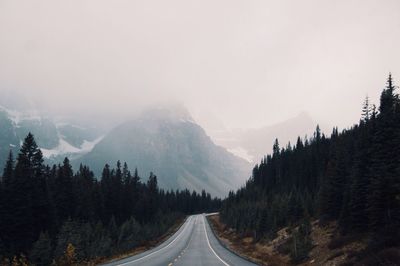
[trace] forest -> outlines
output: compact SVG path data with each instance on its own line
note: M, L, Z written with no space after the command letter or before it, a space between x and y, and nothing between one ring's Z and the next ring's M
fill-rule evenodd
M278 230L288 226L294 228L299 225L293 237L297 247L296 254L290 254L295 262L303 260L312 246L310 242L310 219L318 220L321 225L337 220L340 235L362 235L368 237L368 251L372 252L391 247L399 246L400 240L400 99L393 82L391 75L388 76L387 85L381 94L379 108L371 105L367 96L362 111L362 116L358 124L341 132L335 127L330 137L324 136L318 126L312 138L298 138L294 146L290 143L283 149L277 139L273 146L273 153L267 156L253 169L252 176L244 187L235 192L230 192L228 198L224 200L220 215L223 222L240 233L253 235L256 241L274 238Z
M99 258L104 258L129 251L145 242L159 237L188 214L217 211L220 207L222 201L203 191L199 193L187 191L165 191L158 187L156 176L151 172L147 180L142 181L137 170L131 173L126 163L122 165L118 160L115 168L105 165L100 179L95 178L93 172L86 166L81 165L78 171L74 172L67 157L62 164L50 166L44 164L42 153L36 143L33 135L29 133L23 143L17 158L10 152L0 183L0 262L4 265L24 265L29 262L29 265L69 265L72 256L76 262L85 262Z

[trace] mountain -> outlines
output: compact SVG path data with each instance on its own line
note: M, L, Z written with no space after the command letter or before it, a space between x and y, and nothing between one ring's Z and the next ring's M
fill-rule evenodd
M213 138L217 144L224 147L234 154L245 159L250 162L258 162L263 156L271 151L275 139L278 138L282 148L290 141L293 144L296 140L298 136L304 137L305 135L312 136L313 133L317 125L308 113L302 112L297 116L282 122L268 126L252 129L228 130L220 130L211 132Z
M75 165L79 163L87 164L99 174L106 163L115 163L118 159L122 162L127 162L131 169L137 167L142 177L146 178L151 170L158 176L158 180L161 187L169 189L187 188L199 191L205 189L213 195L226 195L228 191L239 187L250 174L250 165L244 160L235 156L219 146L215 145L202 128L194 122L189 113L182 107L149 109L135 118L113 129L88 153L74 161Z
M34 103L19 96L10 94L0 99L0 167L4 166L9 151L12 150L16 157L23 140L29 132L33 133L47 164L59 163L68 156L76 169L80 163L88 164L98 177L106 163L127 162L131 169L137 168L144 179L152 170L157 176L161 187L169 189L187 188L199 191L205 189L214 195L225 195L228 191L238 188L250 174L250 165L242 159L235 156L219 146L215 145L202 128L194 122L191 116L185 108L177 106L171 106L149 109L136 117L111 128L95 126L96 122L87 117L85 121L45 114L36 107Z
M54 119L42 114L31 106L19 104L14 106L20 109L14 109L9 101L7 107L0 105L0 167L4 166L7 155L11 149L16 157L23 140L30 131L35 137L39 146L42 151L47 163L60 162L65 156L74 157L78 157L85 153L90 151L101 138L99 131L96 128L79 126L72 123L57 121Z

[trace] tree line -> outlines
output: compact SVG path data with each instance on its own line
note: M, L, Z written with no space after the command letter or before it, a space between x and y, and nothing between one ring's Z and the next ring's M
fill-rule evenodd
M200 193L188 190L166 191L158 187L156 176L152 172L145 182L142 182L137 170L131 173L126 163L122 164L118 161L115 168L105 165L100 180L96 179L89 167L81 165L75 174L67 157L62 164L50 166L44 164L42 153L36 143L33 135L29 132L15 161L11 151L5 166L0 184L0 258L5 265L19 259L27 260L34 265L49 265L55 262L61 262L68 251L73 250L77 261L84 261L101 257L106 257L131 250L135 247L160 236L185 215L195 213L216 211L220 208L221 200L213 197L204 191Z
M385 88L381 93L379 110L366 98L359 123L350 128L341 132L335 127L330 137L324 136L318 126L312 138L299 139L293 147L290 143L281 149L277 139L273 146L273 153L265 157L253 170L252 176L244 187L235 192L230 192L228 198L224 201L220 215L223 222L229 226L244 234L252 234L256 240L274 237L278 229L288 226L301 225L300 229L309 227L309 218L318 218L322 224L331 221L337 221L341 234L366 234L370 239L371 250L387 247L398 246L400 237L400 100L390 74ZM304 243L311 247L306 239L307 233L303 235Z

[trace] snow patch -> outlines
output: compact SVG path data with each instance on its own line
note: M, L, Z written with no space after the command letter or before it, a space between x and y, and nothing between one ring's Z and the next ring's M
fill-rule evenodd
M55 156L63 154L72 153L77 153L81 150L78 148L73 146L64 140L62 139L59 140L59 145L53 149L47 149L41 148L42 153L45 158L49 158Z
M57 122L56 124L56 128L61 128L67 126L71 126L71 127L83 130L87 129L85 128L77 125L64 122Z
M92 151L92 150L95 146L96 145L102 140L104 136L102 136L92 141L90 141L84 140L84 141L80 148L81 148L81 152L83 153L87 153L91 151Z
M59 156L57 155L70 154L84 154L90 152L94 147L94 146L102 140L103 136L101 136L93 141L89 141L85 140L81 146L79 148L72 145L68 143L68 142L61 138L59 140L59 145L53 149L47 149L41 148L42 153L45 158L49 158Z
M253 163L254 159L254 157L248 153L248 151L241 147L237 147L237 148L228 149L229 152L251 163Z
M8 116L8 118L12 121L15 126L18 126L19 123L24 120L37 120L41 122L42 119L36 110L31 110L27 112L21 112L14 110L8 109L3 106L0 105L0 110L2 110L6 112Z
M181 117L180 122L185 123L189 123L196 124L194 123L196 122L191 119L186 119L182 118Z

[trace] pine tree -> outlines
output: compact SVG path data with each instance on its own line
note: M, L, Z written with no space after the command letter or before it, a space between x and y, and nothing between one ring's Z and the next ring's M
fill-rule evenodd
M92 240L87 249L88 255L89 258L108 257L113 253L111 253L112 249L112 242L109 233L106 228L105 229L103 225L100 221L95 225L91 238Z
M116 173L112 175L112 190L111 188L112 194L112 198L114 214L119 224L123 221L122 213L123 205L122 199L123 187L123 177L122 173L121 164L119 160L117 162L117 167L115 172Z
M56 190L54 197L55 205L57 212L57 216L59 221L64 221L69 218L72 218L74 214L75 201L73 191L73 174L72 167L70 163L68 158L65 158L62 165L58 167L56 179L56 186L55 190Z
M96 221L96 205L98 205L98 202L96 198L95 191L94 176L92 171L88 167L81 164L78 171L75 176L73 184L75 193L74 192L73 198L75 198L76 202L75 210L74 215L85 221Z
M150 193L154 194L158 192L158 185L157 176L155 175L151 172L149 178L147 182L147 186Z
M369 222L368 223L367 202L370 175L369 166L370 168L371 149L370 144L372 140L371 137L371 124L374 123L374 116L372 113L366 121L372 119L367 126L364 122L360 123L359 132L359 136L356 145L355 162L352 169L352 181L350 189L350 194L351 196L349 204L349 220L348 225L350 230L363 232L367 230Z
M370 105L369 97L367 95L366 98L365 98L362 110L362 114L361 118L363 122L367 122L370 118L372 114L372 109Z
M12 237L9 233L11 229L13 220L12 213L13 213L12 204L10 204L10 200L13 196L13 191L12 186L14 171L14 161L12 151L10 151L6 165L3 172L3 176L0 185L0 217L2 217L0 220L0 236L1 234L0 240L6 240L5 244L6 243L10 243ZM7 247L4 245L4 250Z
M128 219L128 218L132 216L134 210L134 206L131 206L135 204L133 197L133 190L132 177L130 171L129 171L127 163L125 162L123 167L122 174L123 183L122 194L122 210L123 216L121 220L124 221Z
M9 200L10 208L11 224L13 225L8 233L11 236L10 243L12 250L19 252L29 250L31 243L38 237L39 233L45 226L43 219L47 214L47 193L45 189L43 192L43 178L42 174L43 168L43 159L42 154L35 141L33 136L30 132L25 139L17 159L14 175L10 184L10 191L14 196Z
M278 139L275 139L275 141L273 147L273 156L278 156L280 153L280 148Z
M53 251L51 240L48 234L49 233L41 233L38 240L34 243L32 250L30 253L30 261L35 265L42 266L51 265L52 261L53 253L52 255Z
M386 88L381 95L380 112L377 118L377 129L374 135L374 144L372 148L373 153L373 157L371 165L371 174L369 190L370 191L368 200L370 224L375 232L390 237L398 237L400 224L400 203L398 199L400 192L400 188L398 170L398 164L400 161L399 152L400 144L398 135L400 130L396 116L396 108L399 104L399 100L398 96L395 92L395 87L391 75L389 74Z
M112 187L111 172L110 167L107 163L104 168L103 168L101 180L101 190L103 210L102 217L103 215L103 223L108 224L110 218L114 213L112 200L112 196L111 185Z
M110 232L110 237L113 243L116 244L117 244L118 238L118 229L115 218L116 217L112 216L109 223L108 228L109 234Z
M340 160L337 155L333 155L327 166L326 175L323 181L319 197L320 201L319 201L321 220L322 222L338 218L342 209L344 188L344 177L341 171L343 166L339 162Z
M1 181L5 187L7 187L10 183L13 177L14 167L14 160L12 151L10 150L8 158L6 162L6 167L5 165Z

